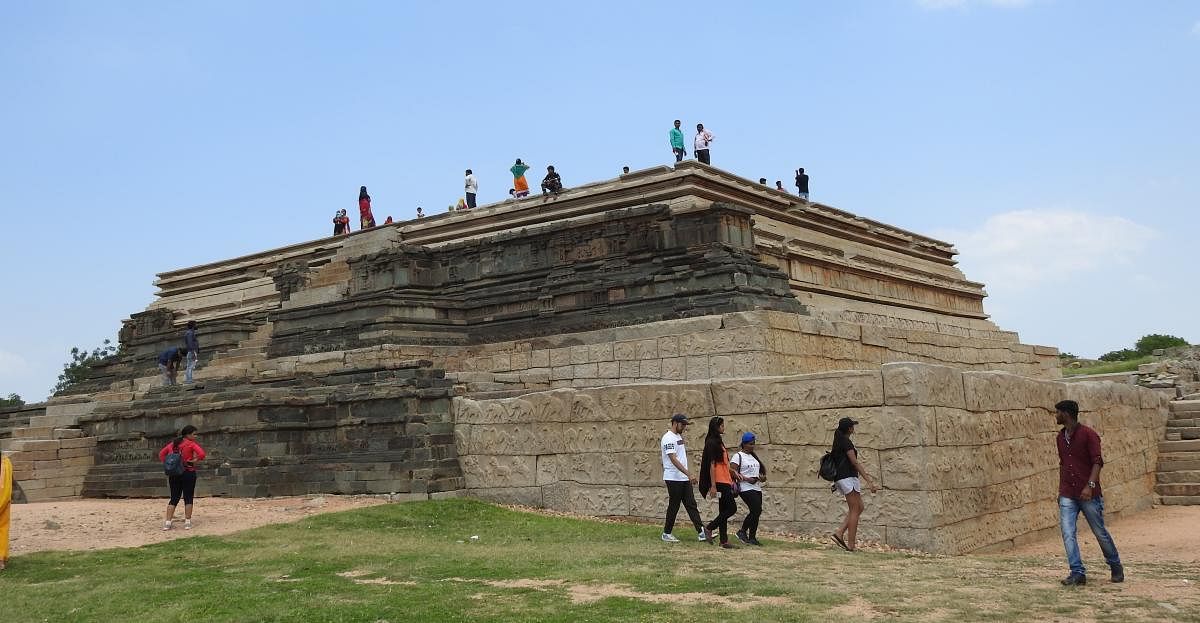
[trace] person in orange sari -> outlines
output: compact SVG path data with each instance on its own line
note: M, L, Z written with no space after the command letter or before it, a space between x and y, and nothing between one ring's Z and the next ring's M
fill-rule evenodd
M10 515L13 487L13 470L11 460L7 457L0 457L0 571L6 567L9 553L9 539Z
M375 227L376 225L371 209L371 198L367 191L367 187L363 186L360 189L359 199L360 219L360 229L365 229Z
M528 196L529 192L529 186L524 174L530 167L517 158L513 167L510 170L514 177L514 198L520 198Z

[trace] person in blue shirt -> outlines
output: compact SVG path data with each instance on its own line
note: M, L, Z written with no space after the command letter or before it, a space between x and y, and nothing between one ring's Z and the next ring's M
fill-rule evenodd
M196 336L196 321L188 321L184 339L187 351L186 358L185 382L188 384L193 384L193 375L198 358L199 345Z
M161 353L158 358L158 367L163 376L164 384L170 386L176 385L176 380L179 364L183 361L185 356L188 351L186 346L169 347Z

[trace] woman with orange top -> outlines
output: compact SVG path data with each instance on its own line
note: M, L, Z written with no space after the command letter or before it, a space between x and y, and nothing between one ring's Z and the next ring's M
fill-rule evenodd
M699 482L700 491L706 499L710 494L715 495L719 494L719 513L705 528L704 535L709 542L713 542L713 530L719 530L720 546L727 549L733 548L728 539L728 521L737 511L733 485L736 480L740 480L741 476L730 467L729 455L721 437L724 431L724 421L722 417L713 417L710 421L704 444Z

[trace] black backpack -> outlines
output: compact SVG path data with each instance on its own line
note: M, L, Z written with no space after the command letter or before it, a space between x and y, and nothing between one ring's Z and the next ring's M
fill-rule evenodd
M171 476L179 476L184 474L185 469L184 462L179 446L173 446L172 450L166 456L163 464L166 475Z
M819 477L827 481L835 482L838 469L838 462L832 451L825 452L820 461L818 472Z

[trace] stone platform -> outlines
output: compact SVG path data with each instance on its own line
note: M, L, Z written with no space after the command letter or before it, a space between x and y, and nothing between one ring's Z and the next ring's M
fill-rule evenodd
M823 529L836 513L833 503L806 474L840 411L863 420L863 446L885 475L884 506L868 520L870 534L889 542L951 553L1009 542L1041 526L1049 407L1060 398L1079 396L1121 465L1112 467L1111 507L1145 505L1156 446L1142 430L1161 426L1166 410L1134 388L1106 390L1059 384L1057 349L1026 344L986 319L983 287L957 270L952 245L764 187L712 167L686 161L567 190L555 201L532 198L405 222L160 274L156 301L123 323L119 354L46 407L70 416L64 435L93 442L86 466L64 463L80 457L40 455L23 462L18 487L55 473L54 495L149 496L165 493L156 453L183 424L197 425L210 455L200 479L203 494L249 496L318 493L470 494L598 514L660 516L653 446L672 411L684 409L699 419L718 413L763 435L765 460L782 471L772 486L770 522L793 529ZM195 386L163 388L156 372L156 353L179 342L188 320L197 321L202 356ZM12 434L34 442L58 429L34 430L32 423Z

